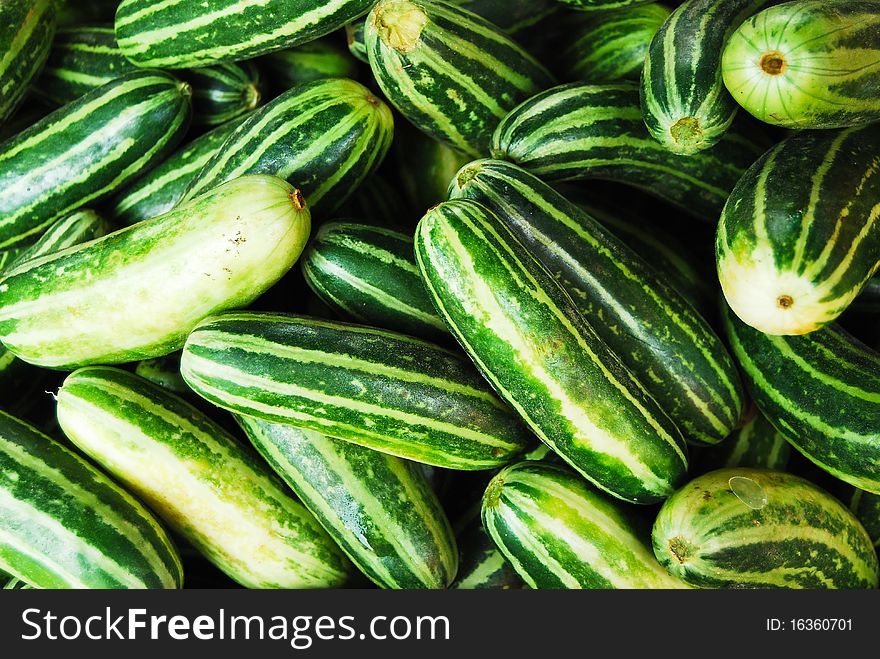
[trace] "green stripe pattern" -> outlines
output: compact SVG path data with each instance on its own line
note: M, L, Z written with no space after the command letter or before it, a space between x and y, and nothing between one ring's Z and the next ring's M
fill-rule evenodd
M261 455L291 488L358 568L380 587L392 589L446 588L456 575L458 553L451 526L437 498L417 464L312 431L264 421L251 417L238 416L237 420Z
M252 61L235 63L231 62L179 72L180 77L192 86L193 124L200 126L217 126L245 115L259 106L263 98L260 71Z
M849 508L864 527L868 533L876 548L880 548L880 494L873 494L857 489L855 489L849 501Z
M623 9L633 6L652 2L655 0L558 0L572 9L582 11L600 11L605 12Z
M34 86L37 92L57 105L66 104L122 76L136 71L137 67L124 57L118 47L112 26L86 25L59 29L44 69Z
M617 11L585 14L583 19L576 24L573 41L562 50L557 67L565 80L595 83L614 82L623 79L638 79L650 44L655 34L671 13L665 5L653 3L629 6Z
M192 180L183 199L189 199L226 181L248 174L267 173L288 180L305 194L311 211L328 213L341 204L381 162L387 152L393 137L393 120L390 109L363 86L355 81L343 79L318 80L295 88L280 96L253 114L232 134L223 147Z
M788 464L790 455L790 445L784 436L759 412L755 411L751 419L735 431L723 443L705 450L699 454L699 466L704 470L740 467L785 470Z
M0 249L33 240L55 220L118 189L169 154L184 135L190 116L189 87L164 73L147 71L134 73L116 80L55 111L12 139L0 145Z
M123 0L116 11L115 26L119 46L127 57L141 67L170 68L174 69L203 66L228 61L240 61L310 41L334 31L367 12L374 0L240 0L162 0Z
M880 435L880 355L854 338L835 324L807 335L789 337L766 335L743 323L727 307L724 320L732 349L743 371L749 390L759 409L793 446L820 467L842 480L864 490L880 493L880 447L877 440Z
M651 137L644 126L635 82L600 85L571 84L551 89L530 99L511 112L499 125L494 135L492 153L493 158L509 159L543 179L555 181L590 179L606 179L639 188L674 205L688 214L715 224L731 190L745 170L764 151L745 135L736 131L729 131L718 145L695 156L680 156L669 151Z
M797 0L766 9L745 22L731 37L723 53L722 70L724 83L736 101L751 114L764 122L793 129L821 129L854 126L880 120L880 31L877 26L880 2L841 0Z
M665 589L686 587L682 583L671 577L660 567L621 504L591 489L583 480L566 469L545 463L521 462L499 472L490 483L483 497L481 518L488 533L522 578L531 588L552 589Z
M548 270L518 241L497 215L478 203L467 199L456 199L436 206L423 217L416 232L416 259L438 311L464 349L502 398L510 403L536 435L589 480L619 498L638 503L653 503L670 495L687 468L687 450L680 433L652 397L584 318Z
M366 19L362 19L346 24L345 29L347 43L349 51L354 58L364 63L368 63L369 61L367 52L365 32L366 23Z
M414 257L412 237L383 227L349 222L333 222L322 225L300 261L306 282L316 295L337 312L363 323L431 340L449 336L446 327L437 314L423 284Z
M65 433L76 446L121 481L217 567L240 584L252 588L320 588L338 586L345 581L350 565L307 509L293 499L264 464L213 421L180 398L126 371L107 367L92 367L78 370L67 377L58 394L58 422Z
M459 568L455 581L451 584L450 588L462 590L497 590L520 589L524 587L524 583L483 527L479 502L465 515L465 520L460 520L461 528L456 537L460 553Z
M31 81L35 79L47 60L56 28L56 17L54 0L5 0L0 6L0 125L9 118L22 100Z
M161 163L127 187L114 198L111 213L114 220L124 225L130 225L159 216L170 211L181 201L188 186L208 162L217 155L221 147L246 117L240 117L207 132L179 148Z
M163 528L143 505L106 476L77 455L29 425L0 411L0 514L4 522L0 530L0 569L40 588L100 589L113 588L180 588L183 580L182 568L177 551Z
M357 61L334 39L327 37L292 48L283 50L264 56L257 61L267 87L278 93L282 93L298 85L329 78L356 78L358 74Z
M807 481L787 473L758 469L737 468L714 471L696 478L665 502L655 522L652 535L655 555L670 573L697 587L830 589L876 588L878 584L878 559L867 533L852 513L830 495Z
M433 0L380 0L369 14L366 27L366 43L371 69L383 93L406 118L425 133L469 155L477 156L486 154L494 127L516 104L554 83L550 73L498 27L475 14L447 3Z
M532 256L541 262L570 296L581 315L664 410L690 444L717 444L731 432L741 416L743 404L742 386L732 360L720 338L686 299L660 278L650 265L580 208L524 170L504 161L480 160L466 166L459 173L450 189L450 198L470 198L496 213Z
M18 357L35 365L67 369L91 363L123 363L163 355L181 347L186 336L199 320L216 311L248 305L290 269L305 246L311 223L301 195L291 186L277 177L261 175L238 178L160 217L128 227L91 242L23 263L6 272L0 284L0 341Z
M730 33L752 14L768 4L768 0L687 0L672 13L653 38L645 60L641 80L641 106L648 131L661 144L674 153L692 155L716 145L733 122L738 106L724 86L721 70L722 51Z
M832 322L847 308L880 265L880 125L829 132L807 132L790 137L769 151L745 173L732 193L718 224L716 244L718 274L727 302L743 321L767 334L805 334Z

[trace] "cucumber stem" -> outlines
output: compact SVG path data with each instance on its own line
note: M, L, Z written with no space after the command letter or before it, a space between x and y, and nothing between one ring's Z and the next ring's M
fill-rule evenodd
M411 53L419 44L422 31L428 22L428 17L420 7L408 0L389 0L378 4L373 13L373 24L381 41L387 46L403 54Z

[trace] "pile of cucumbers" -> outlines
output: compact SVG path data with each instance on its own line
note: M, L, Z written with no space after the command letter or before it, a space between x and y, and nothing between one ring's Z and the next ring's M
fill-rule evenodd
M880 179L880 2L873 0L208 0L0 0L0 583L9 588L334 588L877 588L880 536Z

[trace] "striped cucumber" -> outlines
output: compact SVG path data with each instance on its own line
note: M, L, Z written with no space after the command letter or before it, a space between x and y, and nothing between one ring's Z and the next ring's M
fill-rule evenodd
M50 114L17 136L0 145L0 249L35 239L55 220L118 189L158 162L174 149L186 130L190 115L190 87L161 72L146 71L133 73L108 83Z
M366 45L365 29L366 25L365 19L362 19L346 24L345 29L347 43L350 54L356 59L364 63L369 63Z
M547 70L495 25L468 11L439 0L380 0L369 14L366 26L366 43L371 69L383 93L407 119L427 134L469 155L482 156L488 149L492 132L498 122L519 102L554 83Z
M387 152L393 136L393 119L389 108L358 82L344 79L318 80L295 88L280 96L253 114L232 134L223 147L192 180L184 196L186 200L222 183L246 174L269 173L288 180L303 192L312 210L328 213L341 204L381 162Z
M56 16L54 0L6 0L0 4L0 79L0 124L4 123L12 114L23 99L29 85L37 76L48 57L56 28Z
M813 462L841 480L868 491L880 494L880 355L855 339L835 324L804 336L783 337L764 334L742 322L725 306L725 324L731 347L743 371L748 388L759 409L793 446Z
M688 0L673 11L654 37L644 62L640 86L641 106L648 132L663 146L674 153L692 155L716 145L730 127L739 107L725 88L722 78L722 51L730 35L744 20L770 2L766 0Z
M157 3L153 0L123 0L116 11L115 27L119 45L126 57L141 67L168 68L174 69L203 66L222 62L243 60L311 41L336 30L369 10L374 0L240 0L169 0Z
M736 101L751 114L764 122L793 129L833 128L855 126L880 120L880 2L844 0L797 0L766 9L741 25L731 37L723 53L722 70L724 83Z
M503 466L530 443L531 437L463 356L403 334L362 326L279 314L244 312L224 314L204 320L188 337L181 360L181 373L189 386L207 400L230 411L316 431L406 459L452 469L477 470Z
M622 79L638 79L652 38L670 14L670 9L660 3L630 5L618 11L584 14L585 20L576 24L574 38L562 51L558 58L558 69L565 80L595 83L612 82Z
M199 126L217 126L246 115L260 105L263 95L259 69L254 62L225 63L178 72L181 79L186 81L192 87L193 123Z
M327 37L292 48L279 51L260 58L257 63L264 75L266 86L278 93L282 93L298 85L318 80L332 78L356 78L358 74L358 66L352 56L332 39Z
M503 29L507 33L515 38L549 15L557 11L558 5L555 0L449 0L449 3L474 13Z
M524 170L504 161L480 160L465 166L453 181L449 197L474 200L494 212L530 254L543 264L570 297L585 320L672 420L690 444L716 444L729 435L742 415L743 391L734 363L719 337L686 298L670 287L646 261L605 229L586 212Z
M634 526L622 504L598 493L569 470L540 462L522 462L506 468L497 474L486 489L482 504L483 524L494 541L526 583L532 588L553 589L583 589L684 588L684 584L665 573Z
M2 585L2 590L18 590L29 589L34 588L22 580L17 578L10 578L6 583ZM2 579L0 579L0 583L2 583Z
M205 165L219 152L221 147L239 125L244 121L246 117L239 117L200 136L179 148L166 159L115 196L112 206L112 217L123 225L130 225L159 216L170 211L181 201L188 186Z
M59 425L74 444L138 495L173 528L227 575L249 588L320 588L340 585L346 578L349 567L345 558L307 509L293 499L265 465L214 422L186 402L158 386L120 369L88 366L67 376L58 394L57 413Z
M863 491L856 488L849 500L849 508L864 527L868 533L875 547L880 548L880 494L874 494Z
M679 431L641 384L582 316L567 293L493 212L471 199L456 199L436 206L423 217L416 232L416 258L429 292L455 337L503 399L508 401L538 436L589 480L617 497L636 503L654 503L671 494L687 468L687 450Z
M136 71L137 67L126 59L118 48L113 27L101 25L79 25L59 29L55 38L45 67L34 85L39 94L57 105L66 104L122 76Z
M807 132L793 136L774 147L749 169L733 190L717 227L716 252L719 279L729 305L743 321L768 334L804 334L834 321L852 302L880 264L880 125L831 132Z
M0 411L0 516L4 520L0 532L0 569L40 588L180 588L183 580L182 568L177 551L163 528L141 503L85 460L29 425Z
M498 126L493 139L492 157L510 160L545 180L605 179L637 187L672 204L696 218L715 223L731 190L745 170L764 150L738 131L729 131L717 146L693 156L681 156L670 152L651 137L644 126L635 82L601 85L572 84L554 88L536 96L513 110Z
M440 504L417 464L342 440L327 437L317 432L264 421L252 417L238 416L237 420L261 455L290 487L357 567L373 581L384 588L446 588L452 580L457 570L457 549L450 524Z
M413 254L413 240L411 236L378 226L346 222L335 222L322 225L300 262L306 282L316 295L338 313L364 323L428 339L441 339L448 336L446 326L438 316L422 282Z
M290 185L275 177L262 175L238 178L160 217L121 230L94 241L18 265L5 273L0 283L0 341L22 360L41 366L66 369L90 363L122 363L166 354L181 347L187 334L198 321L213 312L249 304L291 268L305 245L310 227L309 215L301 195Z
M755 414L743 426L735 431L723 442L717 446L706 449L699 456L699 466L704 470L739 467L785 470L788 464L790 453L790 445L784 436L759 412L753 410Z
M867 533L851 512L830 495L808 481L787 473L758 469L737 468L714 471L694 479L665 502L655 522L652 537L655 554L662 565L672 574L695 586L704 587L762 588L876 588L878 584L878 559Z
M478 503L467 511L464 520L459 522L461 528L456 537L459 548L460 558L458 573L450 588L463 590L508 589L520 589L524 587L523 581L489 536L483 527L480 515L480 507Z
M136 375L167 390L184 397L192 393L180 374L180 352L175 352L164 356L139 362L135 369Z
M584 11L600 11L604 12L623 9L630 7L652 2L655 0L557 0L570 8L575 10Z

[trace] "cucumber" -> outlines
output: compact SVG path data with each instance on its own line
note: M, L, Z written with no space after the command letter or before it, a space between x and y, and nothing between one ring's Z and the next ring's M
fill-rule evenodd
M180 588L183 580L180 557L164 529L138 501L88 462L26 423L0 411L0 515L4 519L0 534L0 569L39 588Z
M760 412L754 411L753 417L723 442L717 446L706 449L699 455L699 464L705 471L723 468L741 467L785 470L789 462L790 446L785 437Z
M730 192L745 170L764 151L743 134L730 130L717 146L693 156L681 156L670 152L651 137L644 126L635 82L601 85L570 84L548 90L525 102L508 114L497 128L493 140L492 157L510 160L545 180L554 181L589 179L605 179L636 187L664 200L696 218L715 223Z
M252 62L218 64L179 72L179 76L192 86L193 123L198 126L217 126L246 115L260 105L263 95L259 68Z
M111 23L120 0L90 0L86 3L81 0L55 0L58 18L58 25L66 27L73 26L79 26L97 23Z
M2 590L17 590L30 589L33 587L28 584L20 579L14 578L10 578L6 583L2 585Z
M556 67L564 80L597 83L612 82L624 79L638 79L652 38L670 14L670 9L661 4L635 4L617 11L584 14L585 19L575 24L573 41L563 48Z
M743 411L743 390L734 364L723 343L690 302L666 283L646 261L605 229L587 213L535 177L512 164L501 161L483 160L466 165L453 181L449 197L472 199L495 213L526 250L548 269L602 342L616 354L635 379L639 381L691 444L717 444L733 430Z
M295 88L280 96L250 116L229 138L220 152L207 162L191 182L184 196L185 201L224 182L246 174L269 173L288 180L303 192L312 211L328 213L340 205L382 161L390 145L393 134L393 119L389 108L358 82L344 79L318 80Z
M159 216L172 210L182 199L187 187L206 164L218 153L225 142L246 118L243 116L215 128L180 147L166 159L115 196L113 200L111 213L113 218L122 224L129 225Z
M644 61L640 88L641 106L648 132L667 149L677 154L692 155L718 144L733 122L738 106L725 88L722 78L722 50L732 31L752 14L770 3L766 0L688 0L673 11L654 37Z
M39 94L57 105L64 105L122 76L136 71L137 67L126 59L118 48L113 27L102 25L79 25L59 29L55 38L45 67L34 85Z
M442 317L464 349L502 398L511 404L537 436L595 485L622 499L637 503L654 503L670 495L687 468L687 449L679 431L641 384L578 311L568 294L493 212L472 200L457 199L436 206L423 217L416 232L416 259L428 289Z
M391 151L394 178L410 206L417 211L418 217L429 208L447 199L447 193L450 182L461 167L470 162L471 158L432 138L419 131L407 122L400 122Z
M860 125L880 120L880 29L878 25L880 2L831 0L797 0L766 9L745 22L733 34L723 52L722 69L724 83L736 101L751 114L764 122L793 129L839 128Z
M880 214L877 203L880 192L880 125L831 132L805 132L791 137L772 148L746 172L733 191L725 207L717 228L716 253L719 280L729 305L743 321L767 334L807 334L835 320L854 299L880 265Z
M838 478L860 489L880 493L880 446L876 440L880 435L880 354L872 350L835 325L804 336L783 337L764 334L741 322L729 308L725 307L724 321L731 347L743 371L747 386L759 409L795 448L816 464Z
M128 372L108 367L90 367L77 370L67 377L58 393L57 414L61 429L76 446L126 485L201 553L235 581L249 588L320 588L341 585L348 575L348 562L307 509L293 499L264 464L215 423L186 402L159 387Z
M449 521L419 467L413 463L341 440L327 437L317 432L259 420L252 417L238 416L237 420L261 455L290 487L357 567L382 588L446 588L455 576L458 558L457 549Z
M450 0L449 3L474 13L499 27L514 38L527 31L543 19L557 11L558 5L554 0Z
M365 34L365 19L361 19L356 21L346 24L345 29L347 43L350 54L356 59L364 63L369 63L366 45Z
M554 83L551 74L495 25L468 11L438 0L380 0L368 15L365 32L369 62L379 87L394 106L419 129L442 142L469 155L478 156L487 152L494 127L517 103Z
M587 11L601 11L603 12L627 8L633 6L652 2L655 0L557 0L574 10Z
M306 282L315 294L334 310L342 315L364 323L428 339L442 339L449 336L446 327L437 314L423 284L414 258L412 237L386 228L349 222L332 222L321 226L301 260L301 265Z
M175 352L165 356L139 362L135 369L136 375L171 392L184 397L192 393L180 374L180 352Z
M283 50L264 56L257 61L268 87L278 93L282 93L298 85L328 78L356 78L358 74L357 63L348 52L338 45L336 41L327 37L292 48Z
M522 462L506 468L496 475L487 488L482 501L482 518L489 535L526 583L532 588L553 589L581 589L682 588L686 586L664 572L637 531L623 505L598 493L570 471L557 466L536 462Z
M758 469L737 468L714 471L694 479L665 502L655 522L652 537L655 554L662 565L672 574L695 586L704 587L764 588L876 588L878 584L878 560L868 534L851 512L830 495L808 481L787 473Z
M155 219L123 229L95 241L23 263L6 272L0 282L0 341L17 356L30 363L51 368L67 369L90 363L121 363L162 355L181 347L187 334L202 317L226 308L249 304L291 268L305 245L310 227L309 215L301 195L292 186L275 177L262 175L239 178Z
M449 588L465 590L478 590L493 589L497 590L520 589L524 587L523 581L489 536L483 527L480 515L480 506L478 505L469 510L459 532L456 537L460 553L460 561L457 576Z
M327 0L317 3L313 0L213 0L209 3L202 0L176 0L158 3L153 0L123 0L118 7L115 18L115 27L119 45L126 57L141 67L181 69L231 61L240 61L312 41L337 29L368 11L374 0Z
M492 392L464 356L401 334L358 325L277 314L245 312L224 314L204 320L188 337L181 361L181 372L188 385L203 398L225 409L279 423L288 423L414 461L452 469L475 470L503 466L530 443L531 438L512 413Z
M855 488L849 502L849 508L864 527L868 533L875 547L880 547L880 494L872 494Z
M158 162L171 152L183 136L188 125L190 113L189 86L164 73L147 71L134 73L111 82L48 115L26 130L0 146L0 249L35 239L55 220L116 190Z
M54 0L6 0L0 4L0 95L0 124L4 123L12 114L23 99L31 81L36 78L48 57L56 28L56 16Z

